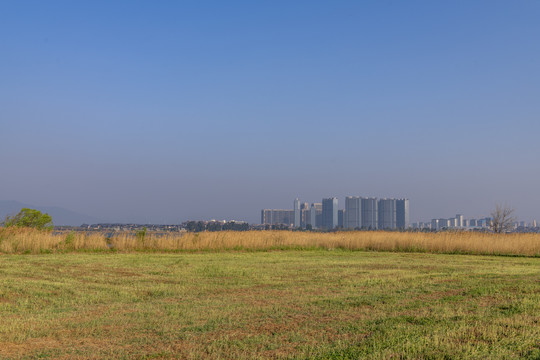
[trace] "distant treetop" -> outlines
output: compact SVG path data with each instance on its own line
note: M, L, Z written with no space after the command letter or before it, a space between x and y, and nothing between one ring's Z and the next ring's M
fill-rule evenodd
M52 230L53 228L52 218L48 213L43 214L41 211L33 209L26 208L22 208L19 213L13 216L7 216L3 224L6 227L24 227L33 228L41 230Z

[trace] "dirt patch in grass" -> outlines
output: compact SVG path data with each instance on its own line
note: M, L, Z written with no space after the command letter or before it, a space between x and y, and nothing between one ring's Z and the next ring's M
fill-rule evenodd
M475 303L480 307L491 307L500 304L501 300L494 296L490 295L485 295L476 299Z
M225 296L238 302L241 302L253 308L260 308L276 304L283 304L284 300L293 299L299 294L290 290L274 289L267 285L256 285L251 287L235 288L227 288L216 291L211 297L221 297Z
M35 339L31 339L21 343L5 342L1 342L0 351L0 355L7 357L20 357L21 355L25 355L33 353L39 350L52 349L61 347L62 343L56 339L50 338L39 338Z
M461 288L459 289L455 289L443 291L435 291L427 294L423 294L416 297L415 300L439 300L447 297L459 295L465 294L464 293L466 289Z
M443 284L448 283L453 283L461 281L459 280L461 279L453 278L446 278L444 279L439 279L435 280L435 283Z

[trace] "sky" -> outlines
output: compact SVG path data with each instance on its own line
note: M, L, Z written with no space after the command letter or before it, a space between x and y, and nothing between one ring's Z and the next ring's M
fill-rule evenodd
M0 1L0 199L46 206L59 206L114 222L174 223L203 219L233 219L259 223L261 208L291 208L295 197L307 202L319 202L324 197L337 196L343 208L345 195L410 198L411 221L454 216L457 212L469 217L487 216L497 203L509 203L522 220L540 219L540 163L540 1L396 1L55 1L8 1Z

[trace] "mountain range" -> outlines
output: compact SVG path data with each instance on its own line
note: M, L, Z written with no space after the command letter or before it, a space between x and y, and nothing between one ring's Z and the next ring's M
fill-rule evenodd
M23 208L28 208L40 210L41 212L48 213L52 218L54 225L61 226L78 226L85 223L88 224L103 223L104 221L95 217L75 212L61 207L51 206L38 206L21 203L17 201L4 200L0 200L0 223L4 220L6 216L16 214Z

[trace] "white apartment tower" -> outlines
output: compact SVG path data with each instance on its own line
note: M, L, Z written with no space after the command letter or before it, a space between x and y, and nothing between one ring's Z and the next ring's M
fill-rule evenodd
M294 215L294 227L296 228L300 227L301 223L300 201L297 197L294 201L293 205Z

